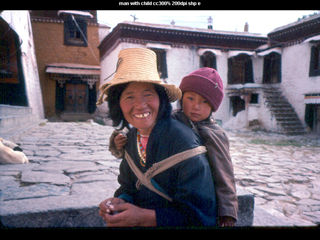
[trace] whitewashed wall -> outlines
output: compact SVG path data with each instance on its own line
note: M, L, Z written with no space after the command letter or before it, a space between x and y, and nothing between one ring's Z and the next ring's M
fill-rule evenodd
M308 42L290 46L282 49L282 81L279 85L284 95L295 109L301 121L304 123L305 108L304 95L310 93L320 93L320 76L314 77L309 77L309 72L310 56L312 43ZM200 57L195 47L185 46L182 45L178 47L170 47L166 49L167 55L167 65L168 75L167 82L179 86L183 77L193 71L200 67ZM257 90L259 97L259 104L249 104L246 110L245 114L248 121L256 119L262 124L262 128L272 131L279 131L279 126L269 110L264 103L263 90ZM103 56L101 63L101 84L105 78L115 71L118 54L121 49L139 47L147 47L146 45L133 43L120 43L113 48L108 54L108 56ZM225 96L218 110L214 115L216 119L221 121L223 124L229 121L232 117L230 105L230 100L225 90ZM217 69L223 81L224 88L227 88L228 64L228 52L222 51L220 55L216 55ZM254 81L257 85L262 84L263 74L263 63L264 57L253 55L252 57ZM177 107L176 102L172 106ZM105 106L103 110L108 110Z
M305 107L304 99L304 95L310 93L320 93L320 76L313 77L309 77L309 70L311 50L312 43L303 43L283 48L282 55L282 79L281 88L284 94L295 109L301 121L304 123Z
M44 112L42 96L36 58L33 37L32 29L29 11L2 11L1 16L10 26L18 35L21 43L21 55L22 65L24 76L26 89L26 93L28 101L29 107L31 107L34 115L41 119L45 118L44 117Z

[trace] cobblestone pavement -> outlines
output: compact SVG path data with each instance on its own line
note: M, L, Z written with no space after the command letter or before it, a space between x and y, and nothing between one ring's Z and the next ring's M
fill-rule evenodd
M40 199L47 198L47 204L51 204L50 199L57 205L57 196L80 196L81 200L85 201L84 196L92 196L96 202L112 195L118 184L116 180L120 161L111 156L107 149L108 139L113 129L109 126L101 126L91 121L66 123L60 122L47 122L29 130L14 140L20 144L30 161L28 164L8 165L0 165L0 201L3 209L10 208L13 202L26 206L31 203L27 201L32 199L33 203L38 199L39 205L43 204ZM268 212L287 221L291 225L312 225L320 222L320 138L315 136L291 137L260 132L228 131L232 157L237 185L242 187L255 195L255 206L260 206Z
M245 189L255 195L255 206L260 206L271 214L287 220L297 225L308 225L311 223L320 224L320 136L311 135L299 136L287 136L262 132L250 132L228 131L230 143L230 150L234 166L235 177L237 185L245 187Z

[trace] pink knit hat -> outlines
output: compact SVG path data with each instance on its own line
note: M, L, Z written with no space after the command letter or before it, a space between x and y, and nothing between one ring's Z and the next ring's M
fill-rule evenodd
M199 94L206 99L213 108L213 112L217 111L222 101L224 95L223 90L223 84L221 79L218 73L214 68L205 67L197 70L184 77L181 82L179 86L182 92L190 91L195 92Z

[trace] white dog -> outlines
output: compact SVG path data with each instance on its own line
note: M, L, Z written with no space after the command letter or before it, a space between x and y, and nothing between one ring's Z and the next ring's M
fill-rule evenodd
M9 141L0 138L0 164L11 164L28 163L29 161L25 154L23 153L21 148L17 145Z

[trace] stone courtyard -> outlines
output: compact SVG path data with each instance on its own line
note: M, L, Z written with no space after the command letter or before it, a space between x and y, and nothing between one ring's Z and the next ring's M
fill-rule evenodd
M284 219L297 225L307 225L311 222L315 224L320 224L320 136L311 135L291 136L287 136L278 134L261 132L236 132L228 131L230 142L230 149L232 157L237 185L245 187L246 190L254 194L255 198L255 206L260 206L268 212L274 215Z
M1 215L40 211L44 209L49 211L70 206L86 206L90 203L98 203L102 200L113 195L114 190L118 187L117 177L120 160L113 157L108 150L108 140L113 128L109 126L103 126L91 121L86 122L43 122L13 139L20 145L30 161L28 164L6 165L0 165L0 211ZM283 225L294 226L312 226L320 223L320 137L315 135L293 136L287 136L264 132L238 131L227 130L230 142L230 148L237 185L255 195L255 208L260 207L272 215L282 220ZM80 216L75 213L67 218L89 218L93 213L89 211ZM41 216L34 219L34 226L41 226ZM273 223L261 223L254 221L253 225L273 225ZM102 223L91 223L95 226Z

